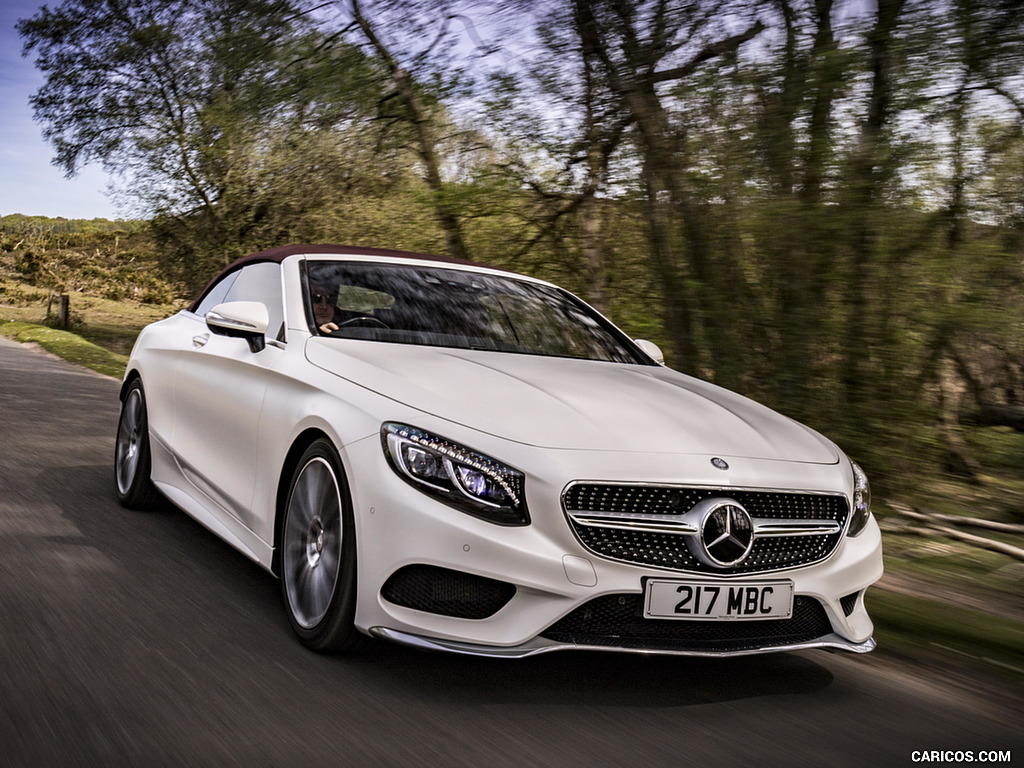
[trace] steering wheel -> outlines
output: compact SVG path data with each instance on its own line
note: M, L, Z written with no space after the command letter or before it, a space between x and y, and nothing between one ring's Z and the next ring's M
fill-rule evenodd
M391 329L388 324L376 317L367 315L351 318L338 324L339 328L347 326L358 326L377 327L387 329Z

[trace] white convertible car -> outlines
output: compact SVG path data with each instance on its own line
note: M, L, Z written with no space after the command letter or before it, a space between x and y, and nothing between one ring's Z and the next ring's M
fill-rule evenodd
M347 650L367 634L424 648L496 657L520 657L564 648L717 656L812 648L865 652L875 647L863 593L882 573L880 531L871 513L867 477L837 446L810 429L736 394L666 368L655 344L630 339L581 300L549 283L484 266L409 253L337 246L285 246L246 257L225 269L190 308L144 329L135 345L122 388L114 467L118 497L126 507L145 508L161 494L280 579L287 616L301 641L315 650Z

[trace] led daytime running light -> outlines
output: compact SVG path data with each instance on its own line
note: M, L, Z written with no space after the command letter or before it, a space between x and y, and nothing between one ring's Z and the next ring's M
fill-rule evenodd
M499 462L456 443L407 425L386 422L382 427L383 446L392 466L401 476L424 492L472 515L503 525L525 525L529 522L523 496L523 477L521 473ZM421 451L424 456L410 456L411 451Z
M870 484L866 475L860 467L851 460L854 482L853 506L848 533L851 537L860 534L866 526L870 515L870 505L871 501Z
M492 503L468 493L464 481L454 469L449 462L453 462L478 471L499 485L514 506L519 506L519 497L516 490L494 462L489 462L485 464L478 455L472 453L461 447L422 432L405 429L396 433L389 433L389 440L398 438L420 445L450 461L445 463L445 468L452 480L472 498L485 503ZM401 458L401 450L394 451Z

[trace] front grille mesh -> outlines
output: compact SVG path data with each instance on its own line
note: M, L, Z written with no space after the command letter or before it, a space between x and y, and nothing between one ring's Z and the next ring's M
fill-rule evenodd
M557 642L616 648L704 652L730 652L777 647L809 642L830 634L833 630L822 604L816 599L804 596L795 597L793 615L788 619L741 621L690 621L647 619L642 616L643 594L623 594L595 598L575 610L543 632L540 636Z
M839 542L848 516L848 503L843 495L726 489L690 488L590 483L577 483L570 487L563 498L563 509L569 511L644 514L682 514L705 499L719 497L734 499L745 507L752 517L779 520L830 520L839 524L840 532L829 535L760 537L756 539L747 558L739 565L728 568L713 568L702 563L689 552L684 535L623 530L607 527L580 524L568 517L572 528L583 544L596 554L616 560L677 570L726 574L755 573L805 565L820 561L832 553Z

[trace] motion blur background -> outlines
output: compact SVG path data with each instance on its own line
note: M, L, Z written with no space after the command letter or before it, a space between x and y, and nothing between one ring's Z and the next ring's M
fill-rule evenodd
M111 181L118 220L16 210L7 173L0 222L0 310L13 336L50 317L55 294L72 296L71 330L114 352L114 371L143 323L177 310L223 265L250 252L290 242L333 242L450 254L551 279L586 298L632 335L657 341L671 366L749 395L827 434L869 470L887 539L889 591L876 598L880 629L918 654L948 647L1021 676L1021 535L1024 513L1024 18L1018 0L478 0L343 0L327 3L268 0L68 0L43 8L15 2L20 64L5 45L4 72L33 63L31 109L59 171L99 170ZM943 611L958 601L985 613L970 620ZM952 625L981 626L971 638Z

